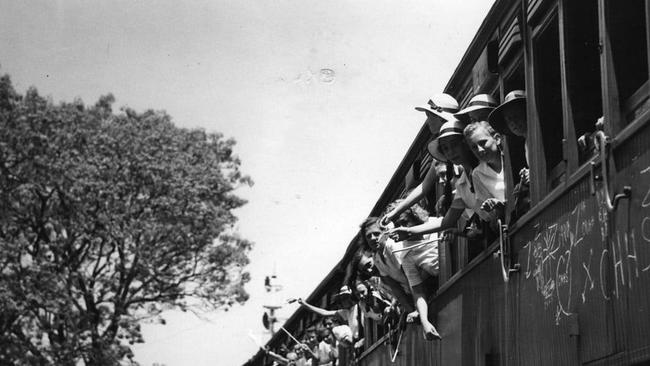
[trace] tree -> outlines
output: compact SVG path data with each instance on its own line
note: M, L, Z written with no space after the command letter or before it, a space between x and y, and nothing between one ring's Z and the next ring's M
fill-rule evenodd
M139 320L158 315L166 307L188 308L195 300L211 308L225 308L248 298L243 286L250 278L243 268L248 262L247 254L253 244L235 234L233 210L246 203L233 192L240 186L253 183L240 172L240 160L232 153L235 141L218 134L178 128L164 112L148 111L140 114L128 108L117 114L112 111L113 95L103 96L93 107L86 107L80 100L56 105L42 97L32 87L22 97L13 88L7 75L0 79L0 260L0 352L0 364L76 365L81 359L88 365L107 365L128 362L132 356L129 345L143 341L139 326Z

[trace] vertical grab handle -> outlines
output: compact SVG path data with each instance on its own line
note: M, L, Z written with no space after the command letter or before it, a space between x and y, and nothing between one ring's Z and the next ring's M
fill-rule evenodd
M611 142L604 132L599 130L594 133L594 139L598 142L601 165L601 178L603 182L603 186L605 193L605 204L608 212L612 212L616 210L619 201L625 198L629 199L631 195L631 186L624 186L622 193L615 195L614 200L611 199L609 187L609 173L608 162L610 154ZM592 184L594 184L593 180L596 179L595 174L592 174Z
M515 264L511 269L510 262L510 249L507 242L507 232L508 230L507 226L502 223L501 219L498 219L499 235L499 254L502 273L502 276L505 283L508 283L510 274L519 271L519 264Z

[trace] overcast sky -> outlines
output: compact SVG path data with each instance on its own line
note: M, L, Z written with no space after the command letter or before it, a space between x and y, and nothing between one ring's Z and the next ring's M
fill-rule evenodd
M89 105L108 92L115 94L117 107L128 106L139 111L151 108L168 111L177 125L221 132L237 140L236 152L242 160L243 171L252 177L256 185L240 192L250 203L238 212L240 233L257 244L250 255L252 280L247 287L252 299L244 306L198 318L192 314L166 313L167 325L145 325L145 344L135 347L136 359L144 366L162 362L168 366L191 365L240 365L256 353L256 345L247 335L249 330L262 340L269 338L261 326L262 304L271 301L263 289L263 277L275 271L285 288L279 297L307 296L340 258L363 218L369 213L424 121L424 115L412 109L443 89L493 2L488 0L443 1L280 0L146 1L2 1L0 8L0 73L10 74L16 88L23 93L29 85L59 101L80 97ZM285 317L293 311L293 307L284 309Z

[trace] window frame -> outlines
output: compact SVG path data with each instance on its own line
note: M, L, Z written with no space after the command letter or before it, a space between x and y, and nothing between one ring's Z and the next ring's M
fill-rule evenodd
M524 50L527 105L527 115L528 129L527 138L529 149L529 155L531 208L537 205L546 197L551 195L553 191L563 189L567 178L551 190L549 178L547 171L547 165L541 123L539 116L537 102L538 89L536 85L536 66L538 59L534 51L536 43L541 35L552 26L557 18L558 30L558 36L560 36L559 26L560 22L558 9L559 5L557 0L553 0L544 5L545 10L543 14L536 14L537 23L531 23L527 22L524 29L525 46ZM562 63L560 63L560 90L563 84L562 73ZM563 94L562 99L562 110L566 101ZM565 152L563 148L562 160L566 160ZM561 58L563 53L562 49L559 44ZM564 117L562 123L564 131ZM562 134L564 139L565 130ZM530 13L528 18L530 22Z
M610 38L610 17L612 0L598 0L598 14L601 54L601 79L602 85L603 115L605 120L604 127L604 131L607 136L615 136L624 131L630 130L626 127L634 128L640 120L644 120L647 113L643 113L632 120L627 121L619 95L618 82L614 62L614 55ZM635 96L645 87L646 89L645 97L650 99L650 5L646 0L645 7L645 19L646 47L648 79L626 102Z

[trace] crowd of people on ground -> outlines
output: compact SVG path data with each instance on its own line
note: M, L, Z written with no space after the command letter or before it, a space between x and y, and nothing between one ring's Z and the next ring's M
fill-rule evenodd
M449 94L438 94L432 97L425 106L415 108L426 114L426 123L433 137L427 148L434 161L420 184L404 196L389 205L381 217L369 217L361 225L359 246L351 262L343 285L328 310L298 299L299 303L308 310L323 317L319 326L306 329L301 342L283 355L269 353L280 365L349 365L362 349L364 343L362 325L366 317L386 324L402 316L406 323L420 324L425 340L436 340L442 337L429 317L429 301L437 289L440 266L438 247L440 242L456 236L467 238L469 257L475 256L484 249L479 243L490 242L497 237L500 223L522 216L529 207L529 184L526 109L526 96L523 90L514 90L507 94L501 105L489 94L479 94L473 97L465 108L460 111L458 102ZM504 155L506 138L520 139L526 151L514 152L526 156L526 166L513 173L513 189L506 190ZM431 196L438 196L437 202L429 202ZM436 194L442 184L444 189Z

